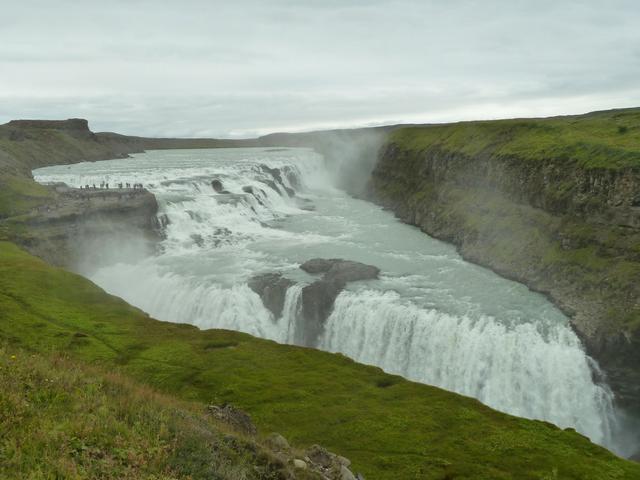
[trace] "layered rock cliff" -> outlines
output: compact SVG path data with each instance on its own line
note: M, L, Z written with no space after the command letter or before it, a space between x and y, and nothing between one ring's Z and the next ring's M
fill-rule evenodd
M54 186L54 196L48 202L35 208L27 214L7 221L12 228L11 238L33 254L53 265L88 271L101 265L152 254L160 237L160 229L156 218L158 206L154 195L143 189L82 190L59 186Z
M153 195L144 189L94 190L71 189L64 186L44 186L36 184L31 177L31 170L43 166L125 157L132 153L142 151L143 144L128 137L106 138L91 132L85 119L71 119L61 121L39 120L15 120L0 126L0 237L12 240L36 255L55 265L78 268L80 263L88 263L88 267L110 260L104 255L140 255L153 249L159 234L156 224L157 203ZM117 248L103 248L108 244L117 245Z
M382 150L368 186L368 197L391 209L403 220L417 226L430 235L455 244L466 259L489 267L507 277L515 279L548 296L568 314L575 330L583 340L589 354L598 360L621 404L640 410L640 110L624 110L577 117L529 121L481 122L403 129L392 134Z

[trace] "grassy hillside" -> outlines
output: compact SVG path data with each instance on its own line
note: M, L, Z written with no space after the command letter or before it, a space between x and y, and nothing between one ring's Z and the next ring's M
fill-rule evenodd
M517 119L493 121L478 121L397 129L391 135L391 140L411 150L418 151L436 147L447 151L458 152L471 156L482 154L501 155L512 155L525 160L537 161L545 159L575 160L579 165L590 168L607 168L640 167L640 108L597 112L586 115L548 118L544 119Z
M525 420L496 412L475 400L385 374L377 368L360 365L342 356L291 346L284 346L236 332L214 330L200 331L193 327L156 321L117 298L109 296L86 279L43 263L7 242L0 242L0 339L29 352L65 352L74 359L87 361L102 368L114 370L190 402L230 402L250 412L262 432L279 431L300 447L317 442L353 460L355 471L362 471L368 479L457 478L502 479L640 479L640 465L624 461L572 431L564 431L544 422ZM24 441L38 443L39 428ZM37 392L42 383L34 383Z
M3 434L0 440L0 479L37 479L41 478L121 480L156 479L174 479L265 480L292 478L293 468L277 458L275 453L252 438L245 437L207 415L201 404L176 400L139 384L120 374L100 370L55 354L45 356L6 346L0 346L0 428ZM297 470L295 478L321 479L315 474Z
M55 194L49 189L25 177L10 175L0 175L0 220L4 218L23 215L35 207L42 205L52 200Z

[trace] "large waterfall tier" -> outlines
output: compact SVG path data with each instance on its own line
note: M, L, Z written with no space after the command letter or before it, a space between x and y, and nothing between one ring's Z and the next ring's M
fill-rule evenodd
M157 196L164 233L161 251L154 257L107 265L89 265L84 273L102 287L162 320L194 324L201 328L221 328L237 330L284 343L300 343L304 319L301 300L305 286L318 279L298 267L311 258L341 258L379 267L380 278L349 283L336 299L319 335L314 336L315 347L348 355L358 361L379 366L392 373L475 397L494 408L513 414L550 421L562 427L571 427L623 454L631 453L635 445L621 445L612 394L599 376L597 365L585 354L566 317L542 296L487 270L462 260L453 248L397 221L391 214L367 202L352 198L332 186L332 176L319 155L308 149L223 149L209 150L155 151L125 159L40 169L33 174L41 182L64 182L70 185L141 183ZM248 285L251 278L271 272L291 280L275 316Z

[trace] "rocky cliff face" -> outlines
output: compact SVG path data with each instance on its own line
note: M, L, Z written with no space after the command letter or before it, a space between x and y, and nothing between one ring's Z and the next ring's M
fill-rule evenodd
M130 153L142 151L141 143L122 136L105 138L93 133L84 119L63 120L15 120L0 126L0 235L16 242L31 252L55 265L87 270L104 263L134 255L139 256L155 248L159 233L156 224L157 204L154 195L144 190L79 190L60 186L44 187L35 184L31 178L31 169L43 166L126 157Z
M158 207L155 197L150 192L140 189L98 190L80 190L58 185L53 200L36 208L28 214L7 222L13 226L11 238L33 254L54 265L89 271L102 265L145 255L153 252L160 237L160 230L156 217Z
M454 243L465 258L493 269L504 276L523 282L535 290L546 294L570 316L574 329L583 340L589 354L598 360L621 404L640 410L640 171L631 167L618 169L588 168L566 159L531 161L512 155L496 155L490 151L473 155L438 147L418 149L391 140L382 150L368 186L368 197L390 209L403 220L417 226L430 235Z

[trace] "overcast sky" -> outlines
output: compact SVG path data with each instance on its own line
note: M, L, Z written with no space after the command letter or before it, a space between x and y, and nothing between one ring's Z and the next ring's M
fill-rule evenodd
M412 122L431 122L561 114L640 105L640 0L362 0L312 0L152 1L0 0L0 124L14 118L88 118L94 130L158 136L247 136L275 131Z

